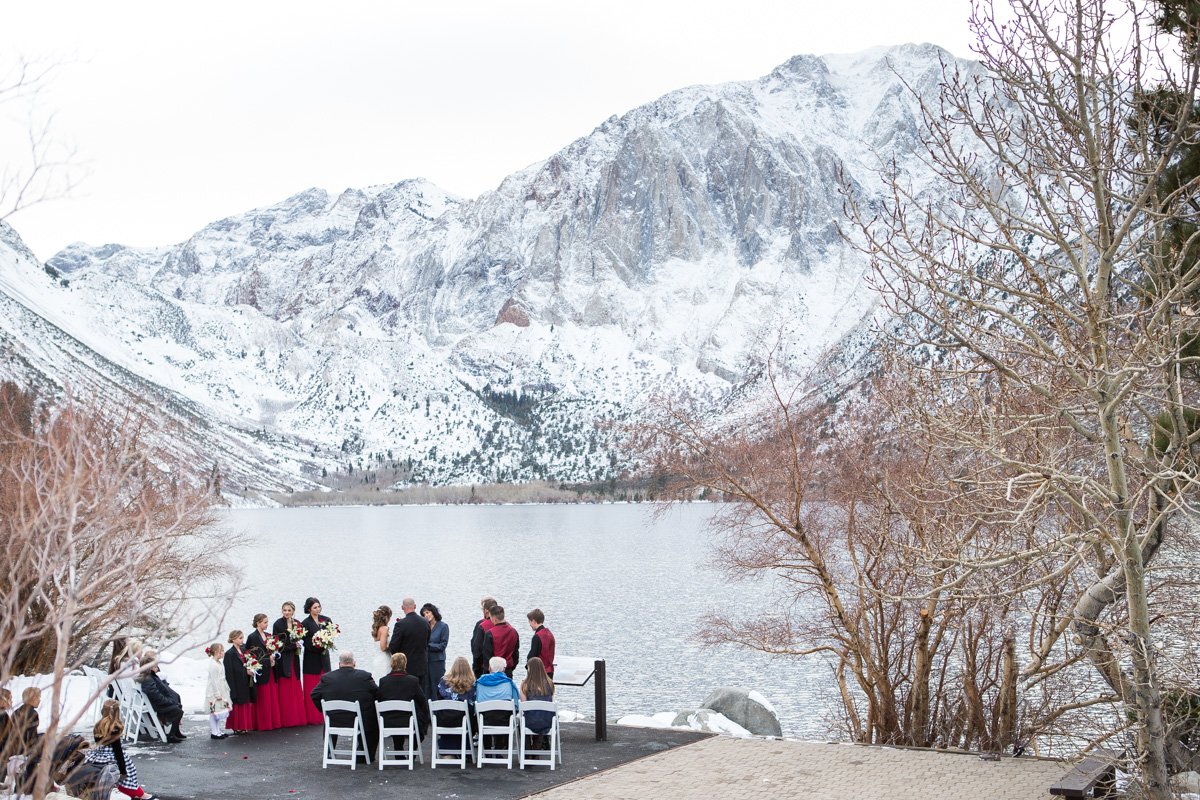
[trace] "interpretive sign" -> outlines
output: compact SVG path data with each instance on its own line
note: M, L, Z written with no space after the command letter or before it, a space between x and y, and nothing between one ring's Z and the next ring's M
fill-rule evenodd
M603 659L583 657L559 656L555 658L553 683L557 686L568 686L583 687L594 675L595 737L597 741L607 741L606 708L606 665Z

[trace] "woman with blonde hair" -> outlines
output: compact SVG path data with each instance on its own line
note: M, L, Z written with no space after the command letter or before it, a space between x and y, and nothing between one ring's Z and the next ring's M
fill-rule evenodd
M308 724L305 704L308 702L301 680L301 665L299 647L304 633L299 621L295 619L296 606L290 600L281 605L281 617L273 623L272 632L282 644L280 656L274 667L276 681L278 686L280 721L282 727L304 726Z
M40 718L38 712L42 697L41 689L33 686L28 686L22 692L22 705L10 714L10 746L6 755L32 753L39 743L38 730L40 726Z
M236 733L243 733L255 729L254 708L254 688L245 665L244 636L243 631L235 629L227 636L230 647L224 654L223 665L226 680L229 687L232 706L231 712L226 722L226 728Z
M116 700L107 699L102 706L100 718L94 728L93 733L96 746L87 750L84 757L90 763L98 765L115 764L120 772L120 779L116 788L124 795L141 800L153 800L154 795L147 793L139 783L136 768L129 756L123 751L121 739L125 730L120 718L120 705Z
M254 712L255 716L255 729L261 731L277 729L282 726L279 703L278 682L274 675L274 667L280 656L281 642L267 630L269 617L264 613L254 614L252 624L254 629L246 638L246 650L256 656L261 668L254 679L255 687Z
M438 699L466 701L468 705L467 719L472 720L475 714L474 705L476 692L474 672L470 663L464 656L458 656L437 686ZM443 711L436 714L439 727L454 727L460 725L462 720L462 712L451 712ZM451 749L456 747L451 736L445 735L439 739L439 747Z
M376 645L373 651L370 670L377 683L392 671L391 658L388 649L392 611L388 605L382 605L373 613L372 630L372 637Z

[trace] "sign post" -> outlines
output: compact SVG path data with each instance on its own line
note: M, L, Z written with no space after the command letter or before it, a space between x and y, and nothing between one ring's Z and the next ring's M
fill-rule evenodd
M600 741L607 741L606 697L606 662L602 659L579 657L560 657L555 658L553 683L557 686L584 686L594 676L595 740Z

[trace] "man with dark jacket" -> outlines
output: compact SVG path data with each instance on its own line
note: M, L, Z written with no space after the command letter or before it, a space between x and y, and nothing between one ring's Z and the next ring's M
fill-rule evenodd
M408 672L419 679L424 676L427 670L428 653L427 652L430 630L428 622L416 613L416 606L414 598L406 597L402 602L402 610L405 616L396 622L388 649L389 653L394 654L403 652L407 658Z
M531 641L531 648L527 657L527 662L536 656L541 659L546 669L547 674L552 680L554 672L555 639L551 631L544 626L544 613L539 609L535 609L527 613L527 618L533 633Z
M391 672L380 679L377 700L382 702L391 700L412 701L416 707L417 725L420 738L424 739L428 732L430 724L430 714L428 701L423 692L420 680L406 672L407 658L402 652L391 656ZM384 712L384 726L402 728L408 725L407 712Z
M494 606L491 610L491 615L493 626L484 636L484 657L489 660L493 657L501 657L505 659L506 665L505 674L511 678L519 657L519 636L516 630L505 621L505 612L502 606Z
M493 624L490 615L490 609L497 604L493 597L485 597L481 600L482 618L476 622L471 638L472 666L477 680L488 673L488 661L483 655L484 638L487 632L491 630Z
M339 656L337 669L324 674L310 695L314 704L320 709L322 700L358 702L366 741L367 751L373 755L377 750L379 731L375 705L378 689L370 673L356 668L354 654L348 650L341 650ZM335 712L328 715L332 727L353 727L353 715L347 712Z
M183 712L181 697L168 684L159 674L156 651L149 649L142 653L142 664L151 663L149 669L140 676L140 687L165 729L169 727L167 741L176 744L186 738L180 728Z

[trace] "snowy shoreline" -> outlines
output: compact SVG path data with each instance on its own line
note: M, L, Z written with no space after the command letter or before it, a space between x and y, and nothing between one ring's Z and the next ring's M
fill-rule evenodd
M185 653L163 653L159 673L181 697L185 717L194 721L206 719L207 712L204 706L209 658ZM98 670L87 668L67 675L62 684L61 720L79 718L72 730L89 736L99 714L99 707L107 696L98 687L106 675ZM737 723L720 714L679 713L668 711L642 715L638 714L622 716L613 724L633 727L695 730L750 739L756 736ZM38 710L40 719L39 732L46 732L51 719L53 677L48 674L15 677L6 684L18 706L21 693L29 685L43 689L42 700ZM559 711L563 722L587 721L587 716L566 709ZM678 722L682 715L687 717L685 723ZM769 703L763 697L761 701L769 709Z

